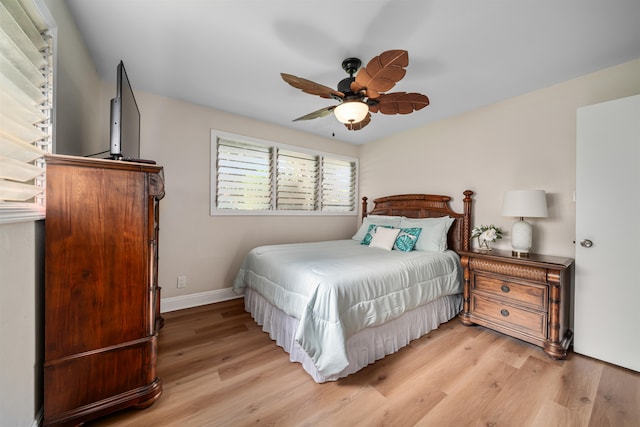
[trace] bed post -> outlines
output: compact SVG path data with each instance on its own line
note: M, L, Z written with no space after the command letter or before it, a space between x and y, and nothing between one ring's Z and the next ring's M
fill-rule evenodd
M367 215L367 209L368 205L367 202L368 198L365 196L363 196L362 199L362 212L361 214L362 218L361 217L362 221Z
M463 200L463 209L464 214L463 221L463 239L462 246L464 251L468 251L470 249L471 221L471 216L472 196L474 192L470 190L463 191L465 197Z

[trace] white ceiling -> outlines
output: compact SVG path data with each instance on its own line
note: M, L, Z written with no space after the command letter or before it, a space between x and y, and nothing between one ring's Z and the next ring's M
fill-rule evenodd
M308 0L66 0L100 75L104 80L114 82L117 62L123 60L134 89L147 91L350 143L361 144L640 57L640 0ZM406 76L391 91L420 92L430 97L431 105L410 115L394 116L373 114L372 122L361 131L348 131L333 115L309 121L291 122L295 118L336 102L296 90L280 79L283 71L333 88L347 75L341 68L342 59L354 56L366 63L381 52L390 49L407 49L410 58Z

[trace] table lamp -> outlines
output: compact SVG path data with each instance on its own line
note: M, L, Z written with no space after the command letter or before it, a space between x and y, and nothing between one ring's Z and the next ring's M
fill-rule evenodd
M532 225L524 220L525 217L548 217L545 190L512 190L504 192L502 212L503 216L519 217L519 220L514 223L511 230L511 242L513 255L520 256L528 256L530 250L532 246Z

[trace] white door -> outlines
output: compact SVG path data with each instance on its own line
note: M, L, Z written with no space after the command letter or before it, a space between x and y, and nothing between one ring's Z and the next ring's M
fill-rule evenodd
M577 114L576 246L574 316L574 351L579 353L640 372L640 270L636 264L640 264L640 95L594 105L579 108Z

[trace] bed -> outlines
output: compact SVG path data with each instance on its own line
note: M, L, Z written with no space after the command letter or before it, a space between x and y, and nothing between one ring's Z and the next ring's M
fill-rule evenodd
M291 361L300 363L305 371L318 383L339 380L398 350L456 316L462 308L462 271L457 251L469 249L472 190L464 193L462 213L454 212L449 205L451 197L444 195L413 194L389 196L375 199L373 209L367 212L368 200L362 197L362 224L352 239L319 242L262 246L252 249L244 260L234 282L234 291L244 295L246 309L269 336L289 354Z

